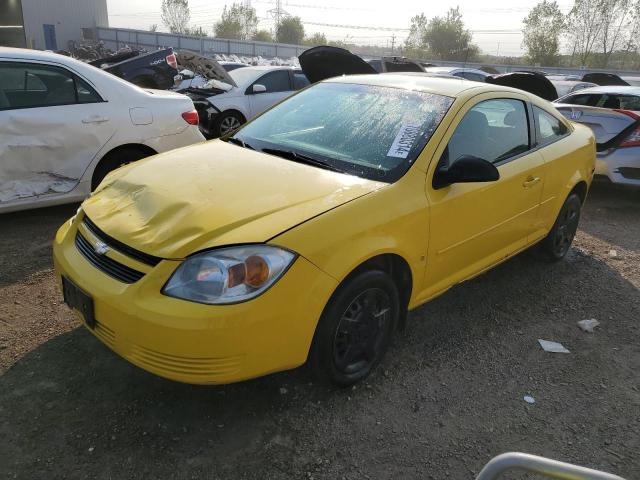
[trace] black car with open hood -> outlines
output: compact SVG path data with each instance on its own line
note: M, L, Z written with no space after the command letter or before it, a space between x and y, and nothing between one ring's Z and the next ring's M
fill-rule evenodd
M491 76L486 78L487 83L511 87L529 92L547 100L552 101L559 97L553 84L545 76L535 72L513 72Z
M318 46L304 51L298 58L302 71L310 82L313 83L337 76L359 74L377 74L376 70L360 57L343 48L328 46Z

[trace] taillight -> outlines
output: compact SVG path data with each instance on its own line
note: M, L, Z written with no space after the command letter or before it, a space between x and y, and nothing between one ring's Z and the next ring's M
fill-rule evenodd
M167 56L166 57L166 61L168 65L177 70L178 69L177 60L175 54L174 55L173 53Z
M182 117L188 124L193 125L198 125L199 121L199 116L197 110L196 111L195 109L190 111L182 113Z
M636 128L630 132L618 146L618 148L622 148L640 146L640 116L634 112L626 110L616 109L617 112L622 113L632 118L637 121Z

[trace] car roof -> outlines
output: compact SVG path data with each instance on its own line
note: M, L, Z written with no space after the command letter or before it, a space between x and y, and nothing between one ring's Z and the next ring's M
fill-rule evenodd
M506 92L529 96L533 96L522 90L503 86L478 82L457 78L441 77L418 73L385 73L387 74L354 75L335 77L323 81L335 83L348 83L378 86L384 86L419 91L453 97L464 96L470 89L475 94L486 92Z
M597 86L580 90L574 93L584 94L582 93L596 93L623 94L627 94L640 95L640 87L636 86Z

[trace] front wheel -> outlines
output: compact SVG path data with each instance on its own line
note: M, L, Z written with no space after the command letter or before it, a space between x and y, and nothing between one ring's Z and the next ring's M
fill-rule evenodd
M233 112L222 112L214 119L211 133L216 137L221 137L239 128L245 121L240 114Z
M564 203L556 220L551 230L547 236L540 244L540 251L546 258L552 261L559 261L567 254L577 230L580 217L581 207L582 203L580 198L576 193L570 195Z
M326 306L315 333L310 355L310 364L318 377L343 387L351 385L365 378L382 359L390 343L398 321L400 309L399 294L393 281L385 272L374 270L360 273L338 289Z

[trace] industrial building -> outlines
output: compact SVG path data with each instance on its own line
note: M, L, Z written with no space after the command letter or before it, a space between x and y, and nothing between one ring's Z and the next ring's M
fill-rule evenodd
M92 38L94 27L108 27L108 21L107 0L0 0L0 45L5 46L24 47L45 50L53 50L68 49L71 41L77 42L83 38Z

